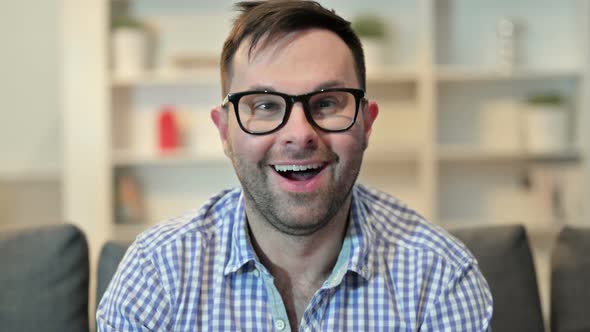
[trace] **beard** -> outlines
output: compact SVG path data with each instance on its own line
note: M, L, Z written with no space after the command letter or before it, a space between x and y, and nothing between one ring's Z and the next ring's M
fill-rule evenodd
M351 159L343 162L333 151L318 152L316 149L304 150L288 154L290 160L305 159L318 156L321 160L333 160L326 169L322 170L329 179L328 184L313 192L298 193L290 192L285 192L272 184L270 177L276 175L269 165L270 155L268 155L256 164L245 162L243 158L235 157L231 159L244 192L246 206L252 214L250 218L257 217L262 219L281 233L292 236L308 236L327 226L345 206L360 171L364 149L366 145L364 140L350 152Z

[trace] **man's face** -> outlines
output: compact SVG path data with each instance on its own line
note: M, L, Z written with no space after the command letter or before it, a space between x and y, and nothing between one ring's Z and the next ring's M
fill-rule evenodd
M308 235L320 229L331 221L337 213L349 208L350 192L360 170L363 153L366 147L372 123L378 112L377 105L371 101L364 111L360 111L355 125L347 131L339 133L328 133L314 127L307 121L301 103L295 103L286 125L274 133L259 136L248 134L241 130L231 104L228 112L219 106L213 109L211 115L220 133L225 152L231 160L244 190L248 218L264 219L281 232L292 235ZM235 54L229 91L233 93L249 90L272 90L294 95L302 94L325 88L360 88L351 51L337 35L325 30L312 29L286 35L277 42L256 49L248 56L249 43L243 43Z

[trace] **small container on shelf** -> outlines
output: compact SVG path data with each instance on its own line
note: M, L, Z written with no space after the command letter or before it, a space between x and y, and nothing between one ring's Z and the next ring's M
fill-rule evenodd
M115 219L116 223L125 224L138 224L145 221L145 214L143 198L141 186L139 180L134 172L130 169L120 169L115 175Z
M513 73L517 58L517 36L519 28L515 19L504 17L498 20L496 32L497 32L497 62L498 70L500 73L508 75Z
M146 28L142 22L132 17L121 16L113 19L111 36L112 48L112 62L114 75L118 79L126 79L138 77L144 74L147 68L149 43L149 37Z
M580 223L584 216L583 182L581 181L583 177L583 171L578 167L570 165L541 165L530 168L530 173L533 204L538 208L533 209L534 215L535 225L547 228L551 228L560 227L567 223L572 224Z
M158 147L160 153L167 153L176 152L180 146L180 131L178 123L176 117L175 113L175 109L171 106L164 106L160 111L158 117Z
M564 151L569 148L568 130L568 116L569 114L566 101L560 93L535 94L529 97L525 105L524 122L525 142L528 153L554 153Z
M369 75L378 72L385 64L386 55L387 51L386 26L382 19L376 15L372 14L364 14L356 17L352 22L352 27L359 37L362 45L364 54L366 71Z

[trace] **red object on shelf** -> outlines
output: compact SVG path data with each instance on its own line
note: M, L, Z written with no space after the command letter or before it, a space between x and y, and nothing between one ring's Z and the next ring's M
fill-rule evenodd
M160 151L165 152L173 151L178 148L179 142L179 130L174 113L174 108L170 106L164 106L159 115L158 123L159 127L159 145Z

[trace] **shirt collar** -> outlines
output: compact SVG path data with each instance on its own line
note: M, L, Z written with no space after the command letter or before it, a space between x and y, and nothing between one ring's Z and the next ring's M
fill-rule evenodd
M374 267L373 260L374 254L371 248L374 237L371 225L372 221L366 205L359 194L359 188L355 185L352 191L352 199L350 216L345 241L350 241L350 251L347 269L351 271L355 272L367 280L372 276Z
M357 185L352 189L352 199L349 223L342 248L336 265L334 271L338 270L340 266L344 266L343 259L347 259L346 270L353 271L368 280L373 274L373 265L372 261L373 255L370 245L374 237L372 233L370 215L358 192ZM234 213L230 213L229 219L230 223L230 256L224 270L225 275L236 272L244 266L250 263L256 262L257 258L251 243L246 220L245 213L243 192L241 192L235 208ZM341 257L342 255L348 252L348 257Z
M224 270L224 275L236 272L245 265L251 262L255 262L257 257L252 247L248 230L245 214L243 191L242 190L239 197L234 211L229 216L230 222L228 227L231 229L229 237L231 242L230 245L230 256Z

